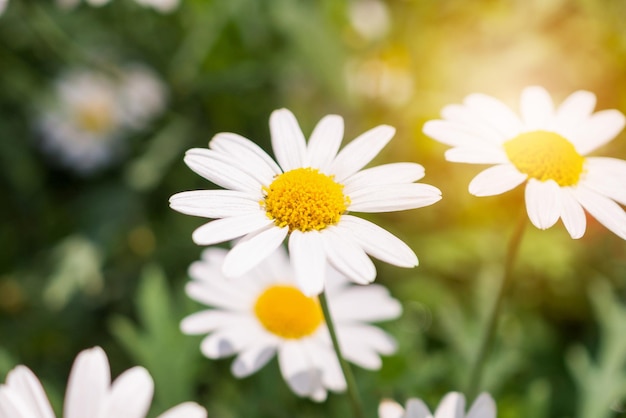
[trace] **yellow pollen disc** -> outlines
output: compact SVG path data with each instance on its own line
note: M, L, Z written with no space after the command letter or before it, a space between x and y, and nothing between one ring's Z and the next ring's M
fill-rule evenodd
M99 101L92 101L94 102L84 104L77 110L76 115L77 123L83 130L94 133L104 133L110 129L114 124L112 112L109 102Z
M521 134L503 144L505 150L509 159L519 171L541 181L553 180L560 186L565 187L577 184L583 171L584 159L576 150L573 144L557 133L545 131L534 131Z
M301 291L294 287L287 285L275 285L267 289L259 296L254 307L254 311L261 324L271 333L287 339L299 339L313 333L323 322L323 314L318 300L304 295Z
M343 194L343 185L335 182L332 177L321 173L317 169L309 168L297 168L277 176L269 186L263 188L265 199L260 202L269 218L274 220L275 224L280 227L289 227L290 232L294 230L299 230L304 232L314 230L321 230L338 222L350 203L350 199Z

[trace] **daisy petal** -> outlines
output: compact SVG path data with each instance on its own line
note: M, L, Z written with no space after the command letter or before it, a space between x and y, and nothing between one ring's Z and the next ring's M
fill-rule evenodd
M470 409L467 415L467 418L496 418L496 405L493 399L489 394L485 393L481 393L476 399Z
M554 105L551 96L543 87L535 86L524 88L521 94L520 103L520 112L525 125L526 130L530 131L548 128L553 119L554 111Z
M255 160L254 165L257 170L261 173L259 177L267 179L270 183L273 176L281 174L282 170L268 154L256 144L245 137L232 133L219 133L212 138L208 146L214 150L229 154L247 161L251 160Z
M586 159L586 174L584 178L581 182L587 187L623 205L626 205L626 161L607 157L590 157Z
M266 341L264 344L255 343L255 344L239 353L239 354L233 363L232 362L231 370L234 376L240 378L246 377L254 373L263 367L267 362L273 358L276 352L275 344Z
M501 164L485 169L473 178L469 185L469 193L480 197L498 195L513 189L522 183L527 179L527 175L520 172L510 164Z
M375 284L371 284L365 287L357 286L348 286L340 293L330 298L330 303L333 307L332 312L334 317L338 323L351 322L374 322L390 320L399 317L402 311L402 306L397 300L392 298L386 288Z
M195 148L187 151L185 155L184 162L196 173L210 181L224 188L233 190L258 192L260 200L262 196L263 177L259 177L256 173L262 172L262 167L257 167L252 165L253 161L245 161L249 166L242 166L242 161L235 157L208 149L201 149Z
M157 417L159 418L207 418L207 411L201 406L194 402L185 402L174 407L170 409L162 414Z
M361 188L350 195L351 202L349 208L350 211L363 212L388 212L419 208L433 204L441 199L441 191L435 187L427 184L415 183L397 184L367 187Z
M259 230L273 223L272 219L268 219L260 210L257 213L214 220L199 227L193 232L192 237L193 241L199 245L210 245L223 242L237 238L249 233Z
M83 418L87 416L94 417L98 416L101 407L109 390L110 380L110 372L109 363L105 353L99 346L94 348L82 351L75 359L69 378L64 405L64 418Z
M422 400L413 398L407 401L406 410L406 414L404 418L428 418L432 416L429 410Z
M314 296L320 294L324 287L326 263L326 255L324 251L324 246L323 239L318 231L302 232L298 230L294 230L290 235L288 243L292 266L294 270L296 282L301 291L307 296Z
M270 123L271 139L272 145L276 159L284 171L289 171L304 166L306 162L306 141L301 129L293 113L286 109L282 109L272 112L270 118Z
M278 354L278 360L281 373L283 377L293 391L300 396L307 396L313 392L316 387L321 386L319 371L315 370L310 367L310 362L300 344L294 341L287 341L279 347Z
M471 109L463 105L455 104L444 106L441 112L441 116L445 121L449 121L459 129L461 129L481 139L491 143L499 144L511 138L510 136L501 132L494 126L484 123L483 119L480 115L476 115ZM521 123L518 118L517 124L521 128ZM517 115L513 114L513 118L517 119Z
M342 349L345 358L361 367L372 370L376 370L380 368L382 363L379 353L389 355L394 353L397 347L394 339L379 328L364 324L359 324L349 325L345 324L338 332L338 336Z
M348 178L344 182L344 193L350 195L353 191L357 191L359 188L378 185L382 185L406 183L412 183L419 180L424 177L425 173L424 167L419 164L406 162L408 163L395 163L382 165L360 171Z
M576 131L572 132L568 138L575 146L577 151L582 155L586 155L614 139L625 126L626 119L622 113L617 110L612 109L610 110L605 110L595 113L582 123Z
M103 407L103 412L99 416L103 418L144 418L147 414L152 399L154 387L153 381L147 370L142 367L133 367L120 375L112 384L110 393Z
M308 156L308 164L312 167L318 168L322 173L327 173L330 165L337 154L343 138L344 130L344 122L342 117L337 115L328 115L320 120L314 129L310 137L307 150Z
M626 212L616 203L612 200L593 191L583 186L573 189L573 193L578 201L593 217L610 230L621 238L626 240Z
M288 228L280 228L272 226L257 233L252 236L248 236L243 240L236 244L234 248L228 253L223 265L223 272L226 277L237 277L243 275L258 264L281 245L288 233Z
M495 141L490 141L480 134L469 131L467 127L446 121L442 120L433 120L425 123L423 127L424 134L444 144L454 147L471 147L477 144L487 144L492 143Z
M34 409L35 416L32 418L54 418L54 414L41 384L31 370L21 365L14 368L7 376L6 383L24 403Z
M169 201L172 209L185 214L209 218L221 218L244 215L260 210L259 200L250 194L236 191L226 190L198 190L178 193L172 196Z
M580 204L573 195L569 188L565 188L561 190L560 197L561 212L560 216L566 229L570 235L572 239L579 239L584 235L586 228L586 217L583 209Z
M581 90L573 93L564 100L558 108L556 112L552 127L555 131L568 139L578 128L580 123L588 119L593 112L596 102L596 95L590 92Z
M249 322L248 317L244 314L237 314L237 313L213 309L198 312L185 317L180 324L180 328L182 332L188 335L192 335L205 334L221 328L241 326Z
M350 239L346 237L346 232L336 226L326 228L321 235L324 237L324 244L329 262L339 271L355 282L361 284L366 284L370 283L375 279L376 273L375 266L366 254L363 249Z
M509 163L509 159L503 149L494 147L459 147L450 149L445 152L446 161L476 164L502 164Z
M388 399L384 399L379 405L378 410L378 418L404 418L404 410L401 405L394 401Z
M253 326L246 326L235 328L225 328L208 335L201 343L201 350L204 355L211 359L215 359L227 357L234 354L253 343L257 339L262 337L261 330Z
M410 268L418 265L418 259L412 249L401 240L389 232L369 221L349 215L342 215L339 226L351 230L357 244L363 248L365 252L378 259L397 266Z
M442 400L438 406L434 414L434 418L452 418L450 417L459 418L464 417L465 407L465 399L463 395L457 392L451 392L446 395Z
M49 418L47 417L42 417L38 415L32 415L38 412L31 409L31 405L28 405L23 402L20 394L8 386L0 385L0 418Z
M499 132L502 136L502 140L513 138L521 131L523 127L521 122L517 115L507 106L499 100L487 95L481 94L471 94L465 98L464 103L474 114L478 116Z
M560 193L560 189L557 183L552 180L543 182L535 179L529 179L525 192L525 198L528 215L532 223L538 228L544 230L554 225L560 217L560 203L558 197Z
M387 144L391 139L395 133L395 128L385 125L380 125L362 134L345 146L339 153L331 165L330 170L335 176L335 181L341 182L359 170L371 161Z

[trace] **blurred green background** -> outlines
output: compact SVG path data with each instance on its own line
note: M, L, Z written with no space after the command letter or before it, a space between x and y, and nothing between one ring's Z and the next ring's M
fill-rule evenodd
M71 364L78 351L99 344L109 354L114 376L137 363L148 368L156 382L152 416L177 403L193 399L207 407L210 417L346 417L351 413L343 395L331 395L326 403L317 404L295 397L281 379L275 360L255 375L239 381L229 374L230 360L212 361L201 357L198 338L181 335L178 321L199 308L183 294L187 267L203 250L191 241L191 232L205 221L170 211L167 198L179 191L214 187L183 165L185 149L205 146L216 132L235 132L254 140L270 153L268 119L272 110L283 107L293 110L307 136L321 116L335 112L346 118L346 141L381 122L397 127L397 135L374 163L414 161L426 166L425 182L441 188L444 198L438 204L419 210L368 216L409 243L420 259L420 267L406 270L378 263L378 281L389 287L405 308L401 319L381 325L399 340L399 353L385 359L381 372L354 371L371 418L381 398L421 397L433 408L446 391L463 390L484 321L502 271L505 247L524 201L521 190L488 199L469 196L466 185L481 168L449 163L442 158L446 147L422 135L421 127L448 103L459 103L469 93L483 91L515 107L522 87L535 84L546 86L558 103L575 90L586 89L598 94L597 109L616 108L626 113L626 2L620 0L302 0L185 0L171 13L161 13L128 0L112 0L106 6L65 8L47 0L10 0L0 20L0 185L5 204L0 205L0 378L18 363L27 364L41 379L58 412ZM574 242L560 224L545 232L528 226L485 375L485 386L497 401L499 418L594 418L626 416L626 243L590 219L586 236ZM167 92L167 106L142 128L124 131L116 141L120 150L104 166L87 173L78 172L44 149L46 133L37 127L60 76L75 69L111 75L128 64L142 65L157 74ZM626 159L626 132L597 154Z

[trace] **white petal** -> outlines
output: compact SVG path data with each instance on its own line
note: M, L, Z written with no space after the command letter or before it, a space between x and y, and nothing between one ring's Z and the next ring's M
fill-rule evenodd
M254 212L258 212L260 209L259 199L256 199L254 195L242 192L229 190L199 190L178 193L172 196L169 201L172 209L185 214L209 218L221 218L244 215Z
M548 128L553 119L554 113L554 105L551 97L547 91L542 87L536 86L532 86L524 89L521 94L520 103L520 112L527 131Z
M463 418L465 410L465 399L463 395L459 393L455 392L450 392L444 397L438 406L434 414L434 418Z
M412 183L419 180L424 177L425 173L424 167L419 164L406 162L404 163L395 163L382 165L360 171L345 180L344 185L344 194L349 195L360 188L369 186L408 183Z
M445 152L445 157L447 161L454 162L478 164L502 164L509 163L508 157L502 148L490 147L458 147L450 149Z
M337 115L328 115L320 120L314 129L309 140L307 149L308 157L308 164L312 167L320 169L323 173L328 173L328 169L337 154L343 138L344 128L344 122L342 117Z
M199 227L193 232L192 237L193 241L199 245L210 245L234 239L249 233L257 231L264 228L273 223L271 219L267 218L263 212L259 211L245 215L219 219L207 223Z
M222 271L226 277L237 277L243 275L276 250L277 247L281 245L288 233L288 228L280 228L272 226L253 235L249 235L237 243L233 249L228 254L223 264Z
M149 409L153 394L154 386L153 381L147 370L142 367L133 367L120 375L112 384L111 391L103 408L100 418L145 418Z
M626 205L626 161L607 157L588 157L585 164L586 173L581 181L587 187L623 205Z
M593 112L596 102L596 97L593 93L581 90L573 93L565 99L556 111L555 117L552 128L558 133L567 138L568 138L578 129L579 125L590 117Z
M404 418L404 410L401 405L394 401L388 399L384 399L379 405L378 410L378 418Z
M0 385L0 418L48 418L33 414L38 413L33 411L33 405L26 404L18 392L11 388L5 385Z
M249 311L244 314L239 314L217 310L205 310L190 315L186 317L181 321L180 326L181 331L186 334L191 335L206 334L221 328L242 326L249 322Z
M501 164L485 169L472 179L469 185L469 193L476 196L491 196L503 193L513 189L522 183L527 179L527 175L520 172L510 164Z
M174 407L170 409L162 414L157 417L159 418L207 418L207 412L205 408L193 402L185 402Z
M387 231L373 223L363 219L350 215L343 215L338 226L342 228L346 228L351 231L355 241L370 255L380 260L397 266L410 268L418 265L418 259L412 249L401 240Z
M108 360L104 351L99 346L94 348L82 351L76 358L72 367L69 378L64 404L64 418L72 418L97 417L108 393L110 384L110 370Z
M278 354L278 360L281 373L283 377L293 392L300 396L307 396L313 392L317 386L321 386L320 372L311 368L311 363L298 341L286 341L279 347Z
M350 361L364 368L372 370L379 369L382 364L379 354L389 355L394 353L397 349L397 345L394 339L388 334L379 328L366 324L342 324L337 330L339 340L343 355Z
M519 118L510 108L500 101L490 96L482 94L471 94L465 98L464 102L469 109L502 134L502 138L514 138L522 129L522 124Z
M340 182L357 172L372 160L387 144L391 139L395 133L395 128L385 125L380 125L363 133L344 147L339 153L331 165L330 170L335 176L335 181Z
M254 373L263 367L267 362L273 358L276 352L276 348L275 344L266 342L262 343L256 342L252 346L240 352L240 353L232 364L231 369L234 376L240 378L246 377Z
M286 109L282 109L272 112L270 118L270 123L271 141L276 159L284 171L289 171L296 168L303 167L306 162L306 143L305 138L293 113Z
M485 393L481 393L476 399L470 409L467 415L467 418L496 418L496 405L493 399L489 394Z
M6 379L6 385L11 389L15 396L19 396L20 400L35 414L32 418L54 418L53 412L42 385L32 371L23 365L19 365L9 372Z
M376 284L371 284L367 286L350 286L346 288L338 294L332 294L328 291L329 302L332 306L333 316L338 324L346 322L375 322L388 320L398 318L401 314L402 308L398 300L391 297L388 290L384 287Z
M525 197L527 212L532 223L538 228L544 230L554 225L560 217L560 203L559 199L560 189L557 183L552 180L545 181L545 182L530 178L526 186Z
M609 142L617 136L622 130L626 122L626 119L622 113L617 110L605 110L595 113L581 124L578 129L571 133L568 139L571 140L579 154L585 155L593 151Z
M305 345L309 356L314 366L320 371L323 386L334 391L345 391L347 385L336 354L332 348L329 335L328 338L315 338L302 340L303 345Z
M457 126L457 130L462 129L466 132L482 140L495 144L499 144L511 138L511 133L503 133L497 127L485 120L483 116L466 106L457 104L452 104L444 107L441 112L442 118L447 121L452 122L453 125ZM507 109L503 110L514 120L517 127L521 129L521 123L515 114L503 104L499 103ZM510 129L506 127L505 132L508 132ZM491 114L488 114L488 118L492 118Z
M441 191L435 187L427 184L417 183L409 183L367 187L361 188L350 195L351 202L348 210L358 212L387 212L413 209L432 205L441 199Z
M329 261L335 269L347 276L353 281L360 284L367 284L372 282L376 276L376 270L374 265L362 248L358 246L352 237L349 230L343 230L337 227L327 227L322 233L326 253Z
M299 289L307 296L314 296L320 294L324 288L326 265L326 257L322 235L317 231L302 232L295 229L291 234L288 241L291 263Z
M204 338L200 347L203 354L210 359L215 359L230 356L240 351L251 344L257 339L263 337L263 332L260 327L252 323L253 319L251 317L249 325L243 325L236 328L228 328L222 329L211 334Z
M423 130L424 134L444 144L454 147L472 147L476 145L493 143L495 142L488 137L486 138L477 133L472 132L465 126L450 122L441 120L432 120L425 123Z
M226 153L243 160L255 160L254 165L255 169L259 171L259 178L263 178L269 183L275 175L281 174L282 170L270 156L256 144L248 139L239 135L232 133L219 133L213 137L209 144L209 148Z
M406 414L404 418L433 418L429 410L422 400L413 398L407 401L406 410Z
M586 217L583 209L574 196L570 188L562 188L560 195L561 217L564 225L572 238L575 239L581 238L584 234L586 229Z
M184 160L185 162L193 171L212 182L224 188L228 189L251 192L257 192L259 195L259 200L262 196L262 187L265 179L256 175L260 171L253 165L254 161L241 161L235 157L215 151L207 149L194 148L187 151Z
M576 198L579 202L593 217L610 230L621 238L626 240L626 213L617 203L581 185L572 190Z

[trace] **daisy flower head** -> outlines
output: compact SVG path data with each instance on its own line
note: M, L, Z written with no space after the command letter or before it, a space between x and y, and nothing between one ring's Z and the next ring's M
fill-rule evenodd
M406 409L394 401L390 400L383 400L379 405L378 414L380 418L496 418L496 406L494 401L490 395L486 393L480 394L476 399L467 414L465 414L465 396L457 392L449 392L441 401L433 415L422 400L414 398L407 400Z
M122 374L111 384L109 361L105 353L99 346L83 351L76 357L70 375L64 403L63 418L146 418L153 395L154 384L147 370L141 367L133 367ZM20 365L13 369L7 376L5 384L0 385L0 418L54 418L55 416L49 401L39 380L27 366ZM179 405L161 414L158 418L206 418L207 414L204 408L191 401Z
M186 152L185 162L195 172L227 190L188 191L171 196L171 208L186 214L217 219L196 229L192 237L198 245L210 245L242 237L223 262L224 276L236 277L246 273L287 240L298 286L307 296L318 294L323 290L326 261L355 282L365 284L372 282L376 275L375 266L366 254L397 266L412 267L418 264L416 255L403 241L374 224L348 212L386 212L416 208L432 204L441 199L441 192L433 186L414 182L425 176L423 166L413 163L395 163L362 170L390 140L395 132L393 127L382 125L365 132L339 151L344 129L343 119L336 115L325 116L317 125L307 143L294 115L284 108L273 112L270 118L271 141L277 163L252 141L232 133L219 133L209 142L209 149L192 149Z
M190 298L214 308L195 313L183 319L180 329L186 334L208 334L201 343L201 351L206 357L214 359L237 355L230 368L234 376L241 378L255 373L276 355L281 373L291 390L299 396L318 401L326 400L327 390L344 391L346 385L324 318L318 297L308 297L298 289L287 253L281 246L248 273L238 278L226 279L222 273L222 266L227 257L227 251L219 248L206 249L201 260L190 265L189 273L192 279L185 288ZM390 296L386 288L376 284L365 287L352 285L347 279L328 265L326 292L342 353L346 360L366 369L379 369L382 365L380 356L395 353L396 343L387 333L367 322L389 320L398 317L402 310L398 301Z
M494 165L478 174L469 184L469 193L478 196L489 196L503 193L525 183L525 203L530 220L538 229L548 229L560 219L573 239L583 237L586 227L585 211L622 239L626 239L626 213L620 205L626 205L626 161L614 158L586 156L616 137L625 125L625 116L617 110L604 110L593 113L597 97L589 91L575 91L556 108L547 90L533 85L523 90L520 99L520 117L499 100L483 94L471 94L460 104L445 106L441 113L443 119L426 122L423 129L425 134L453 148L446 150L447 161Z

